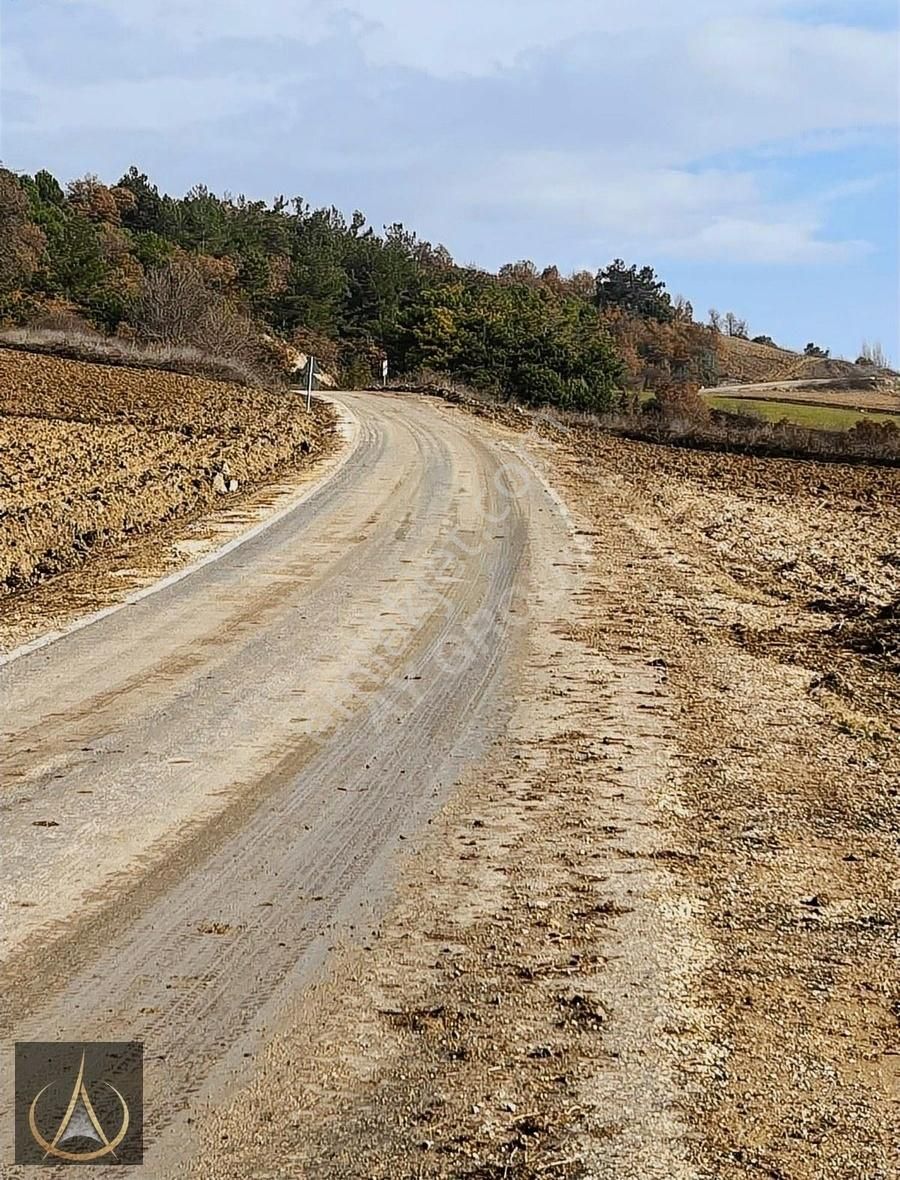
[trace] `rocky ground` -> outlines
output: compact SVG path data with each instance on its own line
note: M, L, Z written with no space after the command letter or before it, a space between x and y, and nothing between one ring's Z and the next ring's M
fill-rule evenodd
M332 425L329 412L320 405L313 416L306 415L302 395L286 392L274 393L158 371L96 365L0 348L0 593L11 593L76 567L129 538L142 537L164 525L225 502L320 457L329 443Z
M610 438L587 430L510 432L496 427L539 466L572 508L587 567L582 592L561 611L548 589L531 604L543 620L507 738L483 773L465 783L424 847L408 858L395 908L366 945L346 949L333 972L269 1046L255 1083L209 1123L198 1175L257 1177L675 1178L887 1180L896 1175L900 1044L897 918L900 689L898 642L900 472L699 453Z

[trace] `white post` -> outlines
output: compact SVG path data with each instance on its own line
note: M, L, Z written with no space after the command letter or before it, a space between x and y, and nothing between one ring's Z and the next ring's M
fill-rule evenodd
M315 361L311 354L308 358L307 396L306 401L306 409L308 413L311 408L311 401L313 386L313 382Z

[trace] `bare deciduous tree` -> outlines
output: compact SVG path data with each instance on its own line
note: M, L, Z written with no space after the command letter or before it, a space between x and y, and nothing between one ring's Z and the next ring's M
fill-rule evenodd
M748 326L747 321L741 319L734 313L729 311L725 316L724 322L726 334L730 337L735 338L746 339L748 335Z
M254 350L258 336L249 317L219 292L209 287L199 266L190 260L176 259L150 272L145 278L135 305L135 320L139 333L144 339L162 344L179 345L189 344L213 355L228 357L246 355Z
M190 262L178 260L154 269L147 274L135 306L135 322L143 336L149 340L162 343L184 343L190 341L197 326L206 313L210 296L198 267Z
M864 341L862 346L860 355L857 360L857 364L884 369L889 367L888 360L886 355L880 343L876 342L871 343Z
M680 294L676 294L673 298L673 305L677 319L687 322L693 322L693 307L690 301L684 296Z

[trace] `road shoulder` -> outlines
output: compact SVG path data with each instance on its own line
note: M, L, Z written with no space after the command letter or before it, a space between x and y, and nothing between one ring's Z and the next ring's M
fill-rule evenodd
M233 1176L378 1177L695 1177L870 1180L890 1175L898 1057L895 913L898 746L895 672L853 648L847 631L830 631L807 605L814 592L837 604L848 577L863 603L891 595L890 537L898 535L894 473L674 452L578 432L506 440L544 466L590 553L590 566L558 594L541 574L562 568L550 545L533 556L533 645L509 733L481 774L468 778L405 867L397 904L365 948L347 948L328 978L299 1003L262 1057L256 1078L227 1109L210 1113L195 1177L214 1177L226 1154Z
M545 474L550 471L543 445L491 427L503 446L518 456L534 481L529 612L530 651L516 681L516 710L506 735L482 770L467 777L403 866L396 904L367 945L344 948L327 977L296 1003L265 1051L254 1079L229 1107L202 1120L204 1140L193 1175L213 1178L227 1165L230 1175L330 1177L447 1176L583 1176L590 1163L602 1160L621 1175L674 1178L693 1174L683 1162L678 1062L693 1044L684 1034L703 1021L692 1005L690 981L702 967L703 950L667 867L674 850L662 818L673 799L670 737L674 716L657 649L644 644L599 651L591 631L598 572L590 524L569 509Z

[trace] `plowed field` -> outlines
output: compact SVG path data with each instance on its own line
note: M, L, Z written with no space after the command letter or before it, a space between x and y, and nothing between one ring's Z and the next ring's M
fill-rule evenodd
M215 476L237 481L239 491L266 482L286 470L308 463L324 448L331 433L330 413L319 405L307 416L302 395L289 392L274 393L165 372L101 366L0 348L0 592L12 590L73 567L105 545L147 532L160 524L235 497L216 493Z

